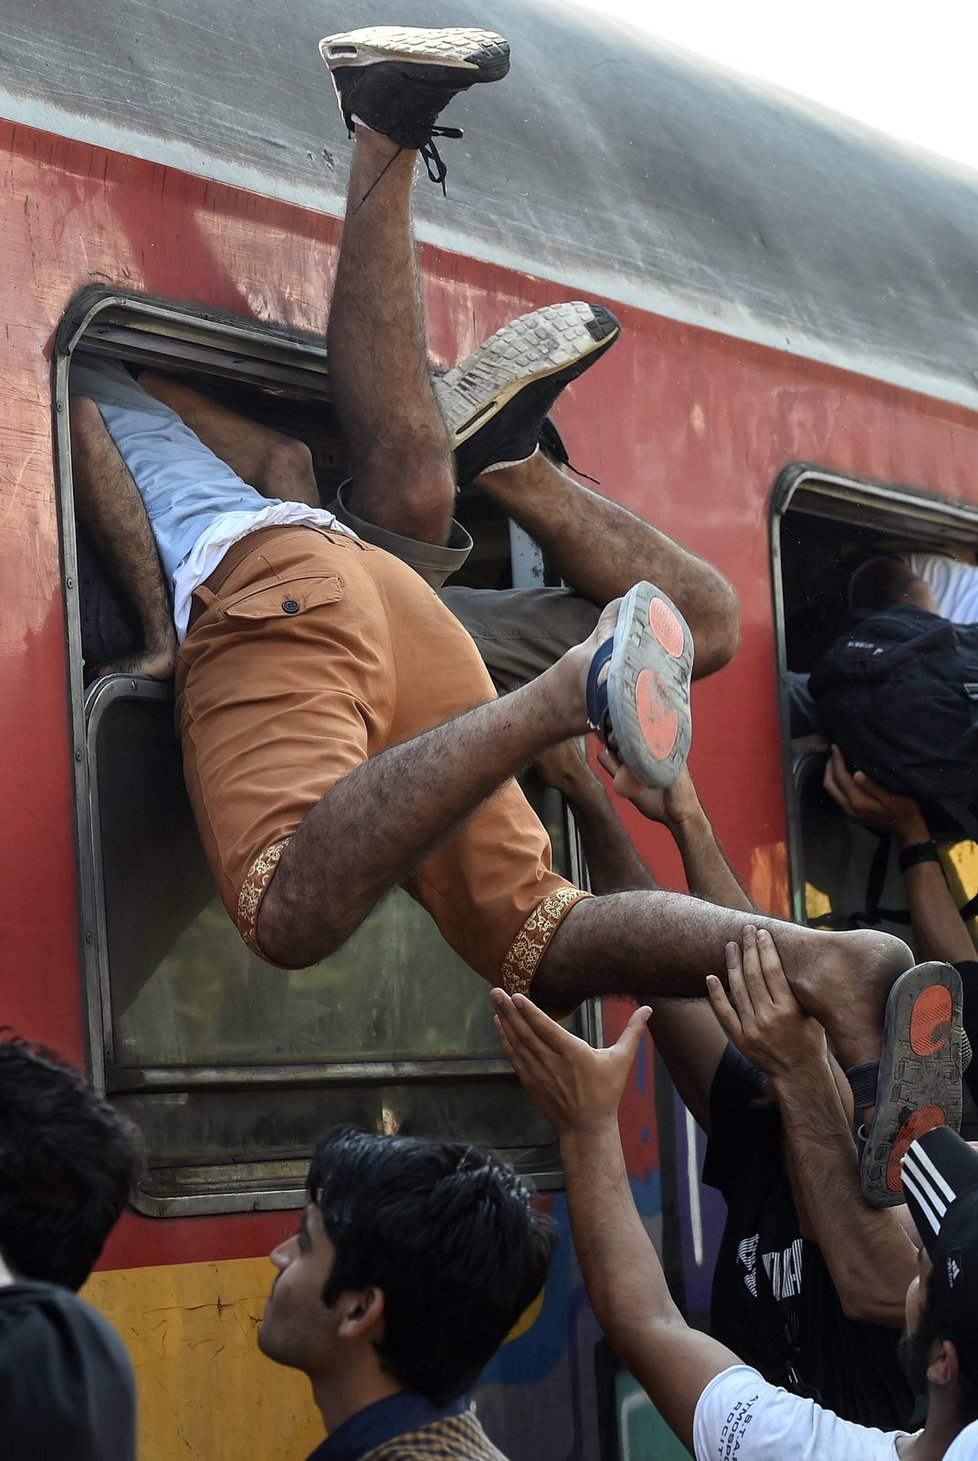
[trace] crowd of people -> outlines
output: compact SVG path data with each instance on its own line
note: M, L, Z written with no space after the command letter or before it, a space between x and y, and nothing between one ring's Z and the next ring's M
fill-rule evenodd
M577 482L554 453L549 411L561 392L612 349L620 328L605 307L575 300L516 319L441 377L429 365L410 207L418 156L443 184L440 114L458 92L505 77L509 46L489 31L375 28L327 38L320 46L354 143L348 201L326 335L333 395L354 470L330 506L322 507L308 451L169 377L80 353L71 369L72 475L77 514L136 613L143 643L113 668L175 680L177 720L191 805L223 902L248 946L271 964L304 968L340 946L392 886L406 886L459 954L490 985L500 1043L532 1100L558 1130L575 1246L594 1310L615 1351L698 1461L798 1457L935 1461L978 1455L978 1287L978 1157L957 1134L978 964L913 799L880 787L832 751L826 784L848 817L892 830L902 848L918 965L904 942L878 930L814 931L757 910L724 856L688 771L690 681L725 665L738 647L737 595L721 573L656 528ZM276 1274L257 1341L265 1356L308 1374L327 1432L316 1461L500 1457L466 1402L482 1369L544 1284L555 1233L511 1169L466 1143L430 1142L337 1127L324 1134L312 1158L299 1232L271 1254ZM12 1455L134 1456L133 1373L112 1328L75 1296L123 1206L140 1161L139 1134L52 1054L10 1038L0 1046L0 1393ZM631 1197L616 1111L647 1024L680 1095L709 1138L705 1178L727 1201L708 1335L686 1326ZM543 545L569 588L479 592L446 585L472 545L453 515L457 489L474 481ZM531 762L571 803L584 842L591 887L585 891L553 872L548 838L513 778ZM673 835L689 892L661 889L625 834L614 804L623 797ZM640 1004L616 1045L597 1051L556 1022L585 998L627 995ZM582 736L596 734L605 785L590 767Z

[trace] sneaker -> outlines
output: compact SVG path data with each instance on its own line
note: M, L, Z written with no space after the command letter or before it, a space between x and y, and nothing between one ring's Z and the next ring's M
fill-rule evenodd
M466 28L423 29L381 26L362 29L323 38L318 49L332 76L344 122L352 136L355 118L404 148L420 149L432 180L444 184L445 168L432 140L436 136L462 137L461 129L436 127L438 116L455 95L477 83L493 82L505 76L510 64L508 43L503 37L488 31Z
M534 454L545 432L547 414L565 386L582 374L613 344L621 329L616 319L605 307L578 301L548 306L523 316L499 330L459 364L432 383L455 452L457 480L463 485L482 473L523 462Z

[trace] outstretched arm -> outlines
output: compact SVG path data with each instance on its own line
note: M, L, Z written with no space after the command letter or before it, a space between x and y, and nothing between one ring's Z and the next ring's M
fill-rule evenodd
M607 893L633 888L654 888L658 886L636 851L614 811L605 790L588 765L582 740L563 742L535 760L537 772L547 784L557 787L574 811L594 892ZM709 1134L712 1084L727 1041L704 997L700 998L687 1000L657 999L649 1029L680 1097L702 1129ZM648 810L649 802L634 798L644 814L673 828L672 815L678 827L701 808L687 769L668 792L652 792L636 783L655 803L656 816ZM619 766L608 751L601 757L606 770ZM623 767L620 774L631 777Z
M72 396L70 403L73 496L77 517L88 530L110 578L136 613L141 629L144 647L133 655L105 665L85 667L88 679L110 673L138 674L165 681L173 675L177 648L170 593L142 499L103 421L98 407L88 397Z
M620 1359L642 1385L681 1441L692 1451L693 1416L700 1396L712 1377L741 1361L711 1337L689 1328L670 1296L659 1260L632 1200L617 1124L617 1110L650 1010L637 1009L615 1047L597 1051L559 1026L522 995L510 998L500 990L493 990L497 1026L502 1046L530 1097L558 1130L574 1241L586 1287L598 1319Z
M321 503L309 448L302 442L252 421L181 382L151 371L139 374L139 384L150 394L171 407L211 451L229 465L238 476L266 497L320 507Z
M823 1028L802 1010L786 981L774 942L767 930L744 929L743 952L734 943L727 946L729 997L715 977L707 980L711 1003L728 1037L752 1063L767 1074L779 1104L788 1170L803 1233L819 1245L846 1316L855 1320L902 1328L906 1291L917 1266L915 1248L892 1209L872 1209L862 1197L857 1156L850 1120L839 1092L844 1076L829 1054Z
M628 799L647 819L665 825L672 835L682 858L689 891L695 896L729 907L751 912L754 906L723 852L711 822L700 801L688 767L684 767L673 786L662 792L646 787L607 749L598 753L599 763L612 779L615 793Z

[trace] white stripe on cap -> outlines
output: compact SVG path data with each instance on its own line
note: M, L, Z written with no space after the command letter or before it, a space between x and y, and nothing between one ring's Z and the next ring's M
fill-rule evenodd
M957 1195L939 1170L917 1143L913 1143L903 1158L902 1167L902 1179L905 1190L911 1194L922 1210L922 1214L936 1235L939 1231L948 1207Z

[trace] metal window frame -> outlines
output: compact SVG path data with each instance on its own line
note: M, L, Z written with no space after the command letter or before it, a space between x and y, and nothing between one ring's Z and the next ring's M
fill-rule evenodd
M790 716L787 683L787 656L781 536L783 520L789 511L804 512L839 523L892 529L894 536L911 537L916 532L930 540L974 547L978 544L978 505L954 501L917 487L839 473L806 461L789 464L777 478L770 502L770 529L776 668L782 729L782 773L787 813L789 872L792 918L799 923L805 923L804 862L789 735Z
M81 954L89 1064L96 1090L111 1097L181 1091L304 1088L320 1085L362 1085L414 1079L459 1084L515 1080L506 1058L466 1058L302 1064L122 1068L114 1063L111 1011L112 1003L101 857L96 746L102 716L120 698L172 700L171 687L144 678L121 675L103 677L84 691L69 425L68 382L72 354L79 344L163 367L178 362L197 371L256 384L271 394L296 394L307 400L331 401L325 347L321 340L128 292L97 287L82 292L68 310L57 333L53 358L53 410L68 654L68 686L75 775L74 802L78 864ZM218 1178L206 1193L161 1198L132 1193L135 1209L155 1217L301 1206L302 1191L273 1183L263 1190L220 1190L220 1172L200 1165ZM591 1000L580 1009L578 1030L593 1045L604 1043L600 1003ZM588 885L580 840L565 806L571 877ZM530 566L532 554L528 539L512 545L518 556L517 572L542 583L542 569ZM540 1190L564 1186L560 1168L527 1174ZM261 1162L243 1165L241 1172L258 1172Z

